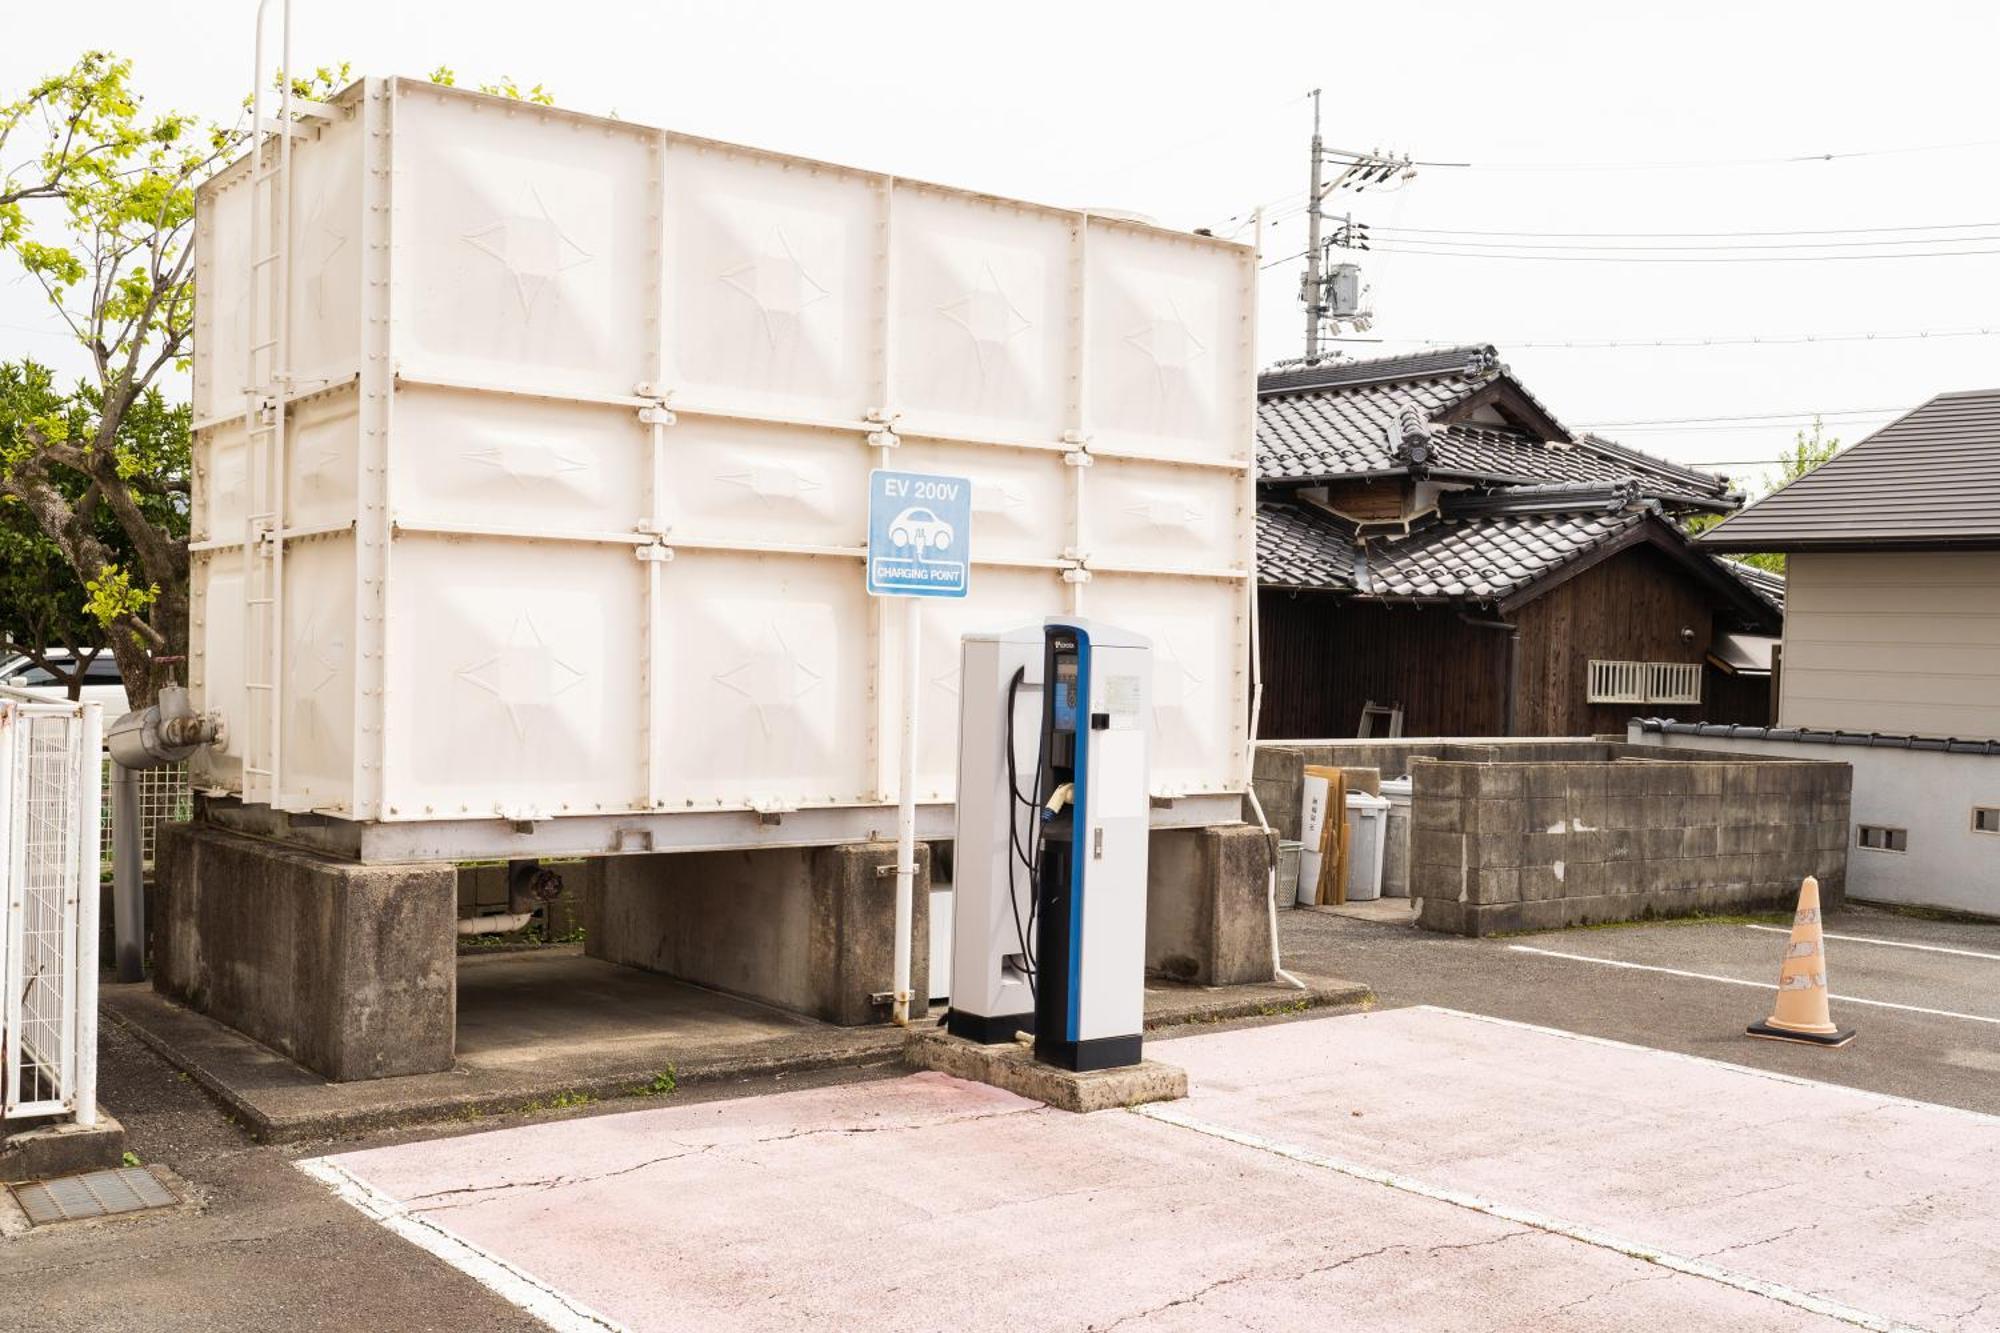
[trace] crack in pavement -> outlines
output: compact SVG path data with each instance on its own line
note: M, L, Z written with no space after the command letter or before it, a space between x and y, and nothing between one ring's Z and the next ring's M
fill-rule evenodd
M1962 1327L1981 1312L1995 1294L1990 1292L1982 1295L1975 1303L1965 1311L1945 1316L1953 1329Z
M915 1132L946 1125L967 1124L1002 1116L1038 1113L1042 1108L1014 1108L1003 1111L917 1122L804 1129L732 1143L715 1142L699 1145L680 1144L683 1150L612 1169L581 1175L564 1174L527 1180L511 1180L491 1184L447 1188L419 1193L400 1202L407 1211L428 1215L477 1205L502 1197L592 1184L685 1158L717 1152L727 1152L818 1136L853 1136L901 1131ZM460 1196L475 1196L444 1203L426 1202Z
M1625 1288L1655 1281L1669 1280L1677 1275L1671 1271L1659 1271L1623 1279L1604 1288L1563 1304L1550 1311L1550 1318L1603 1298Z
M1329 1263L1314 1265L1296 1273L1282 1274L1241 1274L1218 1279L1187 1295L1122 1316L1108 1324L1091 1326L1092 1333L1107 1333L1134 1321L1148 1319L1167 1310L1204 1301L1210 1294L1223 1288L1253 1282L1297 1282L1394 1252L1415 1253L1421 1251L1426 1257L1447 1251L1474 1249L1537 1233L1531 1228L1523 1228L1478 1241L1424 1246L1408 1243L1394 1243L1346 1256Z
M623 1167L591 1174L574 1176L563 1175L524 1181L507 1181L492 1185L457 1187L416 1195L402 1202L405 1209L426 1214L472 1206L496 1197L593 1183L625 1175L665 1163L707 1153L718 1145L710 1144L653 1158ZM436 1205L424 1205L422 1201L463 1194L485 1196Z
M1767 1236L1739 1242L1698 1253L1697 1258L1707 1259L1730 1252L1770 1244L1803 1231L1817 1230L1823 1223L1817 1221L1795 1225Z

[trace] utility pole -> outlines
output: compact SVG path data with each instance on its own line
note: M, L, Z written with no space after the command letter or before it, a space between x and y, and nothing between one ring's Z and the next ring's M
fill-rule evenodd
M1305 364L1318 364L1320 336L1324 307L1323 297L1321 228L1323 190L1322 183L1323 149L1320 118L1321 89L1315 88L1311 94L1313 105L1313 132L1311 144L1310 186L1308 200L1308 226L1307 271L1303 294L1306 312Z
M1306 207L1308 234L1305 256L1307 264L1300 295L1306 310L1305 365L1317 365L1322 358L1321 347L1329 318L1336 329L1345 324L1361 330L1369 327L1373 314L1363 307L1359 271L1351 262L1328 268L1328 242L1323 236L1326 196L1343 188L1358 192L1399 177L1406 181L1415 176L1414 164L1407 155L1387 154L1374 150L1327 149L1321 136L1320 89L1314 89L1309 192ZM1351 212L1339 217L1340 227L1330 243L1343 249L1368 250L1367 223L1356 223ZM1330 157L1343 169L1330 180L1325 179L1324 168Z

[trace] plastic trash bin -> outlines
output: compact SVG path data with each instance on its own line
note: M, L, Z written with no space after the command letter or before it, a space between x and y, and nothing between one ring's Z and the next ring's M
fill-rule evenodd
M1303 842L1292 840L1281 840L1278 845L1278 853L1274 894L1276 903L1281 906L1290 907L1296 904L1300 879Z
M1381 897L1383 864L1386 847L1387 818L1391 803L1388 799L1363 792L1348 792L1346 799L1346 814L1349 836L1349 860L1346 898L1351 902L1372 901Z

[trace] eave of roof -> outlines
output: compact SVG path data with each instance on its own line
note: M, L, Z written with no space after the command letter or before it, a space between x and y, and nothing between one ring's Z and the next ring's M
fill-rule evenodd
M1484 484L1615 480L1630 476L1640 482L1643 492L1679 509L1726 513L1740 507L1741 497L1729 492L1727 480L1590 435L1574 437L1498 360L1490 345L1269 372L1259 380L1257 457L1261 483L1288 486L1405 475L1425 475ZM1433 444L1428 469L1410 466L1399 446L1399 419L1412 411L1428 427ZM1500 414L1506 425L1469 419L1484 409Z
M2000 549L2000 389L1940 394L1701 536L1703 546L1719 551Z

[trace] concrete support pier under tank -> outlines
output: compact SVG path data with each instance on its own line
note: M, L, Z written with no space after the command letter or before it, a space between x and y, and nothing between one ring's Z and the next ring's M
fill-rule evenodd
M1198 985L1217 986L1269 983L1276 971L1268 898L1272 840L1255 825L1238 824L1184 829L1157 829L1150 835L1146 962L1149 974Z
M602 960L646 969L846 1026L887 1020L890 1007L874 998L892 991L896 851L894 842L866 842L814 848L776 848L609 857L583 902L586 953ZM929 847L919 843L913 902L911 970L915 1014L924 1012L922 993L929 970Z
M153 978L155 989L260 1041L336 1082L447 1070L453 1063L456 1008L456 871L451 863L358 864L225 831L209 823L161 825L155 859Z

